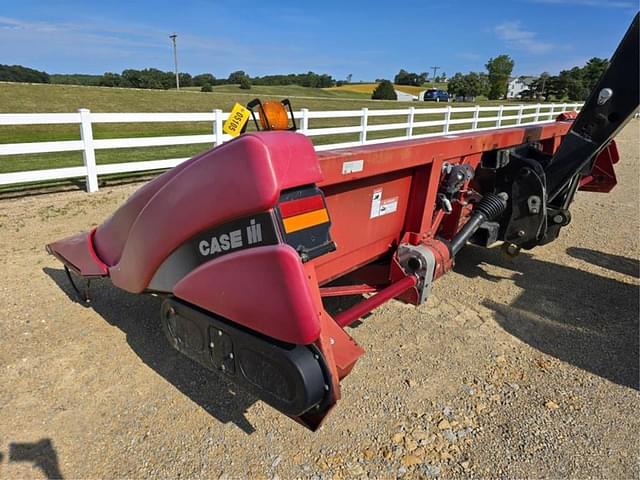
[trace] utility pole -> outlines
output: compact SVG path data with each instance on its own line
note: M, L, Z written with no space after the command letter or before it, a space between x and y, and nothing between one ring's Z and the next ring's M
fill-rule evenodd
M433 77L432 77L434 82L435 82L436 74L437 70L441 68L440 66L433 66L429 68L432 68L433 70Z
M176 83L176 88L178 91L180 87L179 82L178 63L177 59L177 55L176 40L177 34L174 33L169 36L171 39L173 43L174 65L175 69Z

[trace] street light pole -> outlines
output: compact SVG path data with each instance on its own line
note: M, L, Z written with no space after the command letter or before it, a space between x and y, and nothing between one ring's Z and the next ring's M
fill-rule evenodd
M178 91L180 87L179 80L178 66L177 55L176 40L177 34L174 33L169 36L172 39L173 45L174 62L176 81L176 88Z

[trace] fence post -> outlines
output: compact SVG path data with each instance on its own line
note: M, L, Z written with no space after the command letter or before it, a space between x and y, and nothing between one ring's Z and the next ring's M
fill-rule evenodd
M501 127L502 125L502 120L504 105L500 105L498 111L497 119L496 123L496 127Z
M366 108L362 108L361 126L360 139L360 143L363 144L366 142L367 138L367 134L368 114L368 108L364 107Z
M522 118L524 107L524 106L522 103L519 107L517 118L517 125L520 125L522 122Z
M565 103L562 104L562 109L560 113L566 112L567 110L567 104Z
M406 137L411 138L413 134L413 126L415 114L415 107L410 107L409 110L407 121L408 124L406 132Z
M82 108L79 110L81 122L80 130L81 138L84 144L83 153L83 158L86 171L86 187L88 192L94 192L98 191L98 181L94 147L93 142L93 135L90 114L90 110Z
M536 106L534 121L535 122L537 123L539 121L539 117L540 113L541 105L539 102Z
M309 110L306 108L302 108L301 111L302 115L301 120L301 129L300 127L301 133L302 133L306 135L309 127L309 120L308 116Z
M480 105L476 105L476 107L474 113L472 125L472 130L476 130L478 127L478 122L480 111Z
M214 126L213 124L214 129L215 141L215 146L221 145L223 142L223 133L222 129L223 125L222 118L222 113L223 113L221 109L215 109L214 112Z
M450 123L451 117L451 112L452 108L449 104L445 113L444 134L448 134L449 132Z

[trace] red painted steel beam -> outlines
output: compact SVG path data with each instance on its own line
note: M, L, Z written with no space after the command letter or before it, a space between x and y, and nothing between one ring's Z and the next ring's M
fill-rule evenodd
M376 287L365 284L360 284L356 285L335 286L331 287L320 287L320 295L323 297L330 297L352 295L358 295L366 293L374 293L380 291Z
M417 280L415 276L407 276L383 289L377 294L369 298L342 312L334 317L335 322L342 327L347 326L389 300L396 297L416 285Z

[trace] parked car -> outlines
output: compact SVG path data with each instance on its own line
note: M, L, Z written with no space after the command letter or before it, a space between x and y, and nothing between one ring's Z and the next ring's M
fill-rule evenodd
M424 97L424 101L449 102L450 98L448 93L446 91L438 89L430 89L425 92Z

